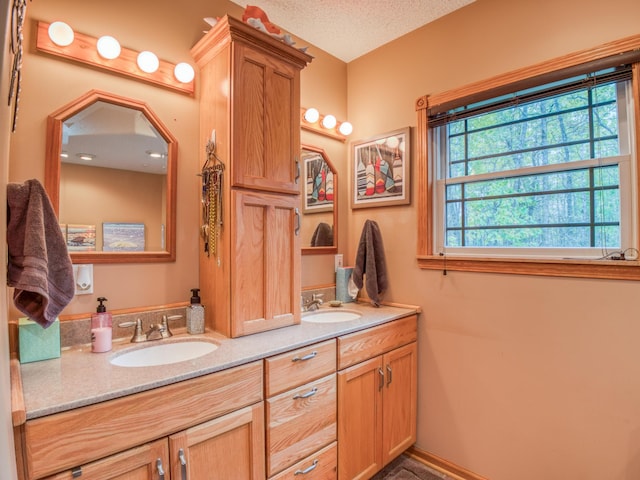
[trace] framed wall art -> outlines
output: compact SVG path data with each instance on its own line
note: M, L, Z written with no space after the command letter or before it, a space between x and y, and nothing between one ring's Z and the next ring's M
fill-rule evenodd
M352 158L350 171L351 177L351 209L410 204L410 126L395 131L352 143Z
M143 223L103 223L103 251L118 252L145 251L145 227Z

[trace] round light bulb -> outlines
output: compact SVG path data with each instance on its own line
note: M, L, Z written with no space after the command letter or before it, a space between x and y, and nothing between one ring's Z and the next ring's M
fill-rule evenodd
M190 64L183 62L177 64L174 68L174 74L177 80L182 83L188 83L194 79L195 73L193 68Z
M114 37L110 36L103 36L98 39L97 44L97 50L101 57L111 60L116 58L120 55L121 51L121 47L118 41Z
M304 119L309 123L314 123L318 121L319 117L319 111L314 108L310 108L305 111L304 115Z
M352 124L350 122L344 121L346 122L341 123L339 127L339 131L342 135L347 136L351 134L353 130Z
M72 29L69 25L61 21L57 21L50 24L48 30L48 35L52 42L57 45L62 47L70 45L74 39L74 33Z
M323 127L327 129L332 129L336 126L337 122L335 116L331 115L327 115L323 118L322 123Z
M137 61L138 67L143 71L147 73L153 73L158 70L159 66L159 60L157 56L153 52L147 51L143 51L138 54Z

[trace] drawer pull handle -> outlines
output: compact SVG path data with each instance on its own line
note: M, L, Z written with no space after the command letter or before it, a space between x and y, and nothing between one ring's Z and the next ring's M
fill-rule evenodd
M315 386L314 388L307 392L307 393L301 394L297 394L292 398L295 399L303 399L308 398L316 394L318 390Z
M387 365L387 369L388 377L387 382L387 386L388 388L392 381L392 369L390 365Z
M161 458L158 458L156 461L156 465L159 477L160 480L165 480L165 474Z
M385 382L384 377L384 372L382 368L378 368L378 372L380 376L379 379L379 390L382 390L384 386Z
M179 449L178 456L180 461L181 469L181 474L182 480L187 480L187 462L184 454L184 450L183 449Z
M314 351L309 354L299 357L297 356L292 359L292 362L305 361L309 360L317 356L317 351Z
M312 465L303 470L296 470L294 473L294 475L302 475L306 474L310 472L316 468L318 463L318 461L317 459L313 461Z
M300 159L299 161L299 159L296 155L295 160L296 171L295 178L295 183L297 184L299 180L301 175Z
M294 229L294 232L296 236L299 234L301 226L301 216L298 208L295 208L295 212L294 210L296 221L296 225Z

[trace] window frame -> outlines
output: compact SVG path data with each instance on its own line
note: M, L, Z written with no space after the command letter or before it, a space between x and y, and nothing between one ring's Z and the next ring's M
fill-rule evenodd
M416 167L418 178L417 200L418 208L418 227L417 258L419 267L423 269L548 276L640 280L640 260L562 259L508 257L466 257L462 255L440 254L434 250L435 227L433 201L437 183L435 172L437 159L430 159L429 109L435 106L470 103L464 100L487 92L486 98L494 95L489 92L508 90L514 84L537 81L545 83L537 78L559 71L579 68L584 65L640 49L640 35L635 35L590 49L577 52L438 94L425 95L417 99L415 106L417 114ZM635 196L629 206L633 207L634 229L640 225L640 208L638 197L640 193L640 63L636 60L632 67L631 95L633 99L635 169L638 173L635 186ZM630 246L639 249L638 244Z

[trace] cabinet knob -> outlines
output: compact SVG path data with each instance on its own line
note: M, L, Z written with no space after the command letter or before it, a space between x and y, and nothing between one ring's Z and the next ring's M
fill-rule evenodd
M392 381L392 369L390 365L388 365L386 366L387 372L387 386L388 388Z
M295 159L296 171L295 179L295 183L297 184L299 180L301 175L301 171L300 162L299 158L296 155Z
M385 382L384 376L384 372L382 368L378 368L379 378L379 390L382 390L384 386Z
M165 474L161 458L158 458L156 461L156 465L159 477L160 480L165 480Z
M296 226L294 230L296 236L297 235L298 235L300 230L301 222L300 218L300 213L298 208L295 208L296 224Z
M181 479L183 480L187 480L187 462L185 456L183 448L179 449L178 455L181 467Z

